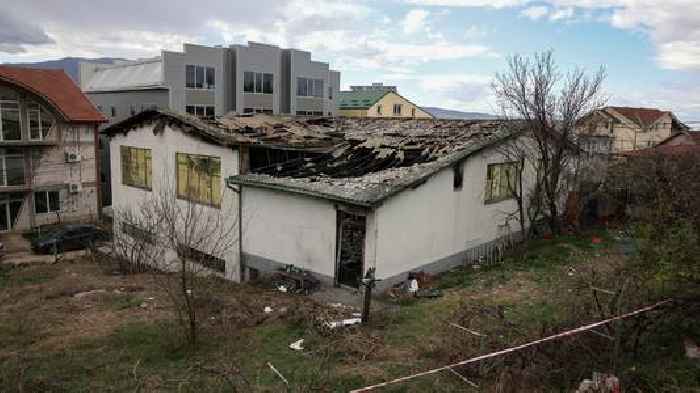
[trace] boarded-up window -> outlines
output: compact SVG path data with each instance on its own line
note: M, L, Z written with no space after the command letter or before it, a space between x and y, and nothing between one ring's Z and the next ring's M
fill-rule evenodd
M512 198L513 193L516 189L516 176L518 168L517 163L509 162L508 163L488 164L487 171L485 203L490 203Z
M152 190L152 171L151 150L147 149L125 146L120 147L121 158L122 184L129 186L147 189Z
M176 153L177 177L177 192L178 198L183 199L216 207L219 207L221 202L221 165L220 158L210 156L181 153Z

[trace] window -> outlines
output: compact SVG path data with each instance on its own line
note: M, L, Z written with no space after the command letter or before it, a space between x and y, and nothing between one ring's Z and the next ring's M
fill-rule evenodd
M382 115L382 105L377 105L377 113L378 115Z
M27 106L27 115L29 127L29 135L31 140L44 140L48 135L50 130L53 125L53 117L45 110L35 103L29 103Z
M273 92L273 74L268 73L264 73L266 74L263 74L263 94L272 94Z
M152 173L151 150L147 149L125 146L120 147L121 158L122 184L129 186L152 190Z
M516 186L516 173L518 169L517 163L509 162L511 163L501 163L488 165L487 170L487 176L485 202L490 203L496 202L511 198Z
M35 209L35 213L39 214L44 213L56 212L61 210L60 203L60 196L59 191L42 191L34 193Z
M189 89L215 89L215 70L213 67L209 67L197 65L186 65L186 75L185 87Z
M219 207L221 202L221 165L220 158L210 156L181 153L176 153L177 177L177 194L179 198L198 203Z
M461 190L463 185L463 162L459 162L453 166L453 189L456 191Z
M273 94L274 88L274 75L270 73L263 73L246 71L244 74L244 93L267 94Z
M324 81L320 79L315 79L313 83L314 87L313 94L314 97L321 98L323 97L323 89Z
M401 114L402 108L402 104L394 104L393 107L393 114L396 115L400 116Z
M24 155L21 150L13 149L0 149L0 186L21 186L25 184L24 165Z
M251 72L244 72L244 92L249 93L254 93L255 77L255 73Z
M323 98L324 87L324 83L323 79L312 79L308 78L298 77L297 80L297 96L304 97L312 97Z
M155 241L153 233L148 231L133 224L122 222L121 228L123 233L128 235L133 238L138 239L144 239L148 243L152 244L156 242Z
M259 108L248 107L244 108L244 113L254 113L273 114L273 110L271 109Z
M117 113L116 108L113 106L111 106L111 117L116 117Z
M187 105L185 108L187 113L191 115L195 116L201 119L213 119L215 116L215 106L199 105Z
M19 105L17 101L0 101L0 140L8 141L15 140L21 140L21 123L20 118Z
M332 86L329 86L328 89L328 99L331 100L333 99L333 90Z
M225 272L225 260L206 253L202 252L191 247L188 247L182 244L179 244L178 253L185 253L184 257L191 261L202 265L205 267L221 272Z
M415 118L416 109L417 108L413 107L411 109L411 117L414 117Z

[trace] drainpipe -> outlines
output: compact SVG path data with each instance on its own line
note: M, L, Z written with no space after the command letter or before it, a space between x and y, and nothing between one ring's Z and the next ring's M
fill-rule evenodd
M242 185L237 185L230 182L228 177L225 182L227 188L238 194L238 226L239 260L239 276L243 282L243 269L244 263L243 259L242 234Z
M102 184L101 179L101 160L99 148L99 124L95 122L94 129L94 146L95 168L95 179L97 202L97 219L98 223L102 223L102 211L101 188Z

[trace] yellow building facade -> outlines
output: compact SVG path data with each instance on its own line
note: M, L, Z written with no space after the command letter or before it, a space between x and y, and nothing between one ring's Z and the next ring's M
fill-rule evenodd
M425 111L407 99L393 91L343 91L339 93L338 106L338 112L339 116L350 117L367 117L390 118L414 118L418 119L433 118L431 114Z

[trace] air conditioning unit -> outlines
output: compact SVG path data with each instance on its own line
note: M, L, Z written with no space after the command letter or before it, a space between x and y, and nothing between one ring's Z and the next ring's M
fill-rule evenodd
M81 160L81 154L78 152L65 152L65 162L71 163L80 162Z
M81 183L69 183L69 192L73 194L81 192L82 188L82 187Z

